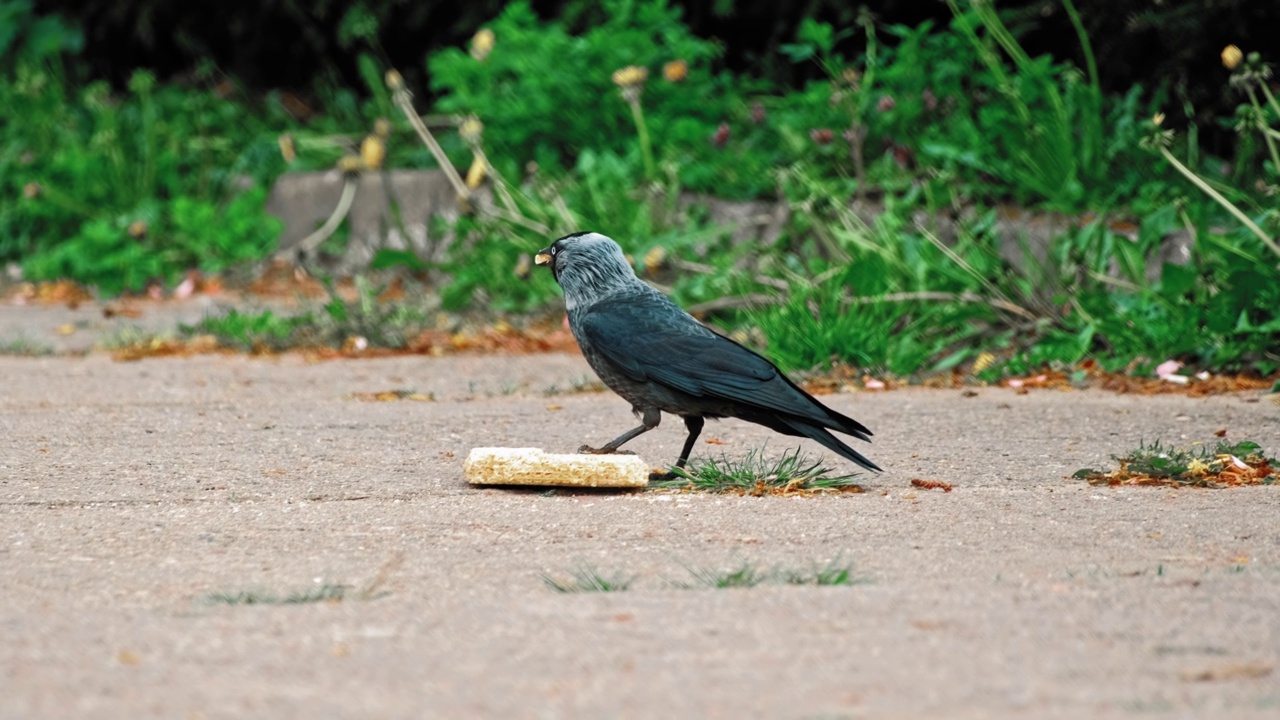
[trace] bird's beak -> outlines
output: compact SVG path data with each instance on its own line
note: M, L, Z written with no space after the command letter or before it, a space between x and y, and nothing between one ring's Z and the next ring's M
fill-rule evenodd
M553 258L548 249L545 249L538 252L534 257L535 264L541 266L551 264Z

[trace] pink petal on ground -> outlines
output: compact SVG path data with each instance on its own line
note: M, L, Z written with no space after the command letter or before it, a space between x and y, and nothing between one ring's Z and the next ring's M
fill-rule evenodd
M1158 365L1155 371L1156 376L1165 380L1168 376L1174 376L1183 365L1181 362L1175 360L1168 360Z
M195 292L196 282L192 277L189 276L179 284L173 291L173 297L179 299L189 298Z

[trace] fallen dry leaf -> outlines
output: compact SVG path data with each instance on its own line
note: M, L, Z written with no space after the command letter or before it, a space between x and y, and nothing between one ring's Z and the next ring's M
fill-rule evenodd
M927 490L934 489L941 489L947 493L951 492L953 488L952 484L942 481L918 479L911 479L911 486Z
M65 304L72 309L76 309L81 303L91 301L93 296L82 286L72 281L66 280L44 281L37 283L19 283L9 294L9 299L14 304L27 304L33 302L46 305L55 304Z
M222 349L213 335L200 335L185 341L173 339L156 338L118 348L112 351L112 357L118 361L136 361L150 357L182 356L220 352L230 352Z
M285 298L294 298L300 296L310 298L322 298L327 296L327 292L322 283L311 277L306 271L296 267L285 261L271 261L269 266L248 286L247 291L251 294L259 296ZM349 280L337 282L337 292L346 299L353 299L356 294L353 283Z
M1182 672L1182 680L1192 682L1203 682L1261 678L1270 675L1273 670L1272 664L1261 662L1237 662L1193 671Z
M389 402L403 400L430 402L435 400L434 395L421 393L411 390L398 389L394 390L375 392L353 392L347 398L367 402Z
M104 318L121 317L135 319L141 317L143 312L137 308L126 305L109 305L104 307L102 312Z

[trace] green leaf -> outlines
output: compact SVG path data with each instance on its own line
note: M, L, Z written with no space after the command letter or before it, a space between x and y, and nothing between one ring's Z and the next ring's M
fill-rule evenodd
M931 368L936 372L942 372L955 367L968 358L975 354L974 348L963 348L950 354L939 361Z
M1160 286L1161 295L1170 300L1184 297L1192 290L1198 278L1196 271L1190 267L1171 263L1165 263L1162 267Z
M413 251L383 248L376 253L371 262L371 269L379 270L397 267L403 267L416 271L430 269L434 264L422 260Z

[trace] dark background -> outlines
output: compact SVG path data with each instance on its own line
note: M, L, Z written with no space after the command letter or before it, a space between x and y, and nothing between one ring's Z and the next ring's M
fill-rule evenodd
M424 59L438 47L461 44L505 5L504 0L446 1L420 0L226 0L218 3L163 0L47 0L37 5L37 13L57 12L83 29L86 41L83 54L95 75L122 84L134 68L149 67L163 78L177 76L207 61L252 90L287 89L303 93L321 78L363 88L355 72L355 54L372 50L406 74L415 87L423 88ZM1280 1L1270 0L1076 0L1089 31L1106 91L1119 94L1136 84L1180 89L1204 117L1225 117L1238 102L1227 89L1218 55L1231 42L1246 50L1270 50L1280 33ZM754 0L674 0L694 33L724 43L723 67L791 85L820 74L814 63L794 65L776 52L781 44L793 41L799 24L805 16L848 28L863 6L881 22L914 25L929 19L943 26L951 13L941 0L882 0L859 4L829 0L784 1ZM1083 66L1076 38L1059 0L999 2L1032 55L1047 53ZM591 24L603 11L598 3L575 0L533 0L533 7L543 18L563 18L572 28ZM341 36L342 19L358 4L377 22L378 48ZM860 52L861 36L854 32L839 50L851 58Z

